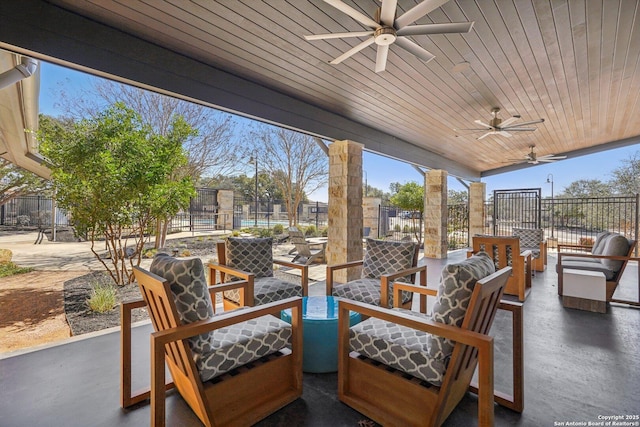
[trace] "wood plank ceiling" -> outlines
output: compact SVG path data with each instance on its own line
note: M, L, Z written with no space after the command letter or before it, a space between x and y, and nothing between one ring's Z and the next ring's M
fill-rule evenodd
M190 0L53 0L55 4L190 57L248 79L384 132L453 160L485 175L508 169L513 159L522 159L533 144L538 154L578 154L614 145L640 142L640 43L639 0L451 0L415 23L419 24L475 21L474 29L468 34L413 36L413 40L437 57L427 64L395 45L391 46L386 71L375 74L375 44L335 66L327 63L360 42L358 38L305 41L302 35L366 30L361 24L321 0ZM546 118L535 132L514 132L511 138L494 135L478 140L483 133L453 130L476 127L474 120L490 121L493 107L500 107L502 120L519 114L523 121ZM343 0L347 4L368 16L374 16L379 0ZM398 16L416 4L418 0L398 0ZM467 61L470 66L461 72L453 71L455 65Z

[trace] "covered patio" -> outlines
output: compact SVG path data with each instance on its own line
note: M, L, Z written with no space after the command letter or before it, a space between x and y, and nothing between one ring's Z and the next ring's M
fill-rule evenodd
M499 406L495 406L495 426L545 426L560 422L599 422L602 415L638 415L640 388L637 374L640 370L639 346L634 338L640 321L640 310L612 303L605 314L563 308L556 290L555 257L551 256L548 270L535 276L531 294L524 305L524 351L525 371L524 412L519 414ZM54 425L77 426L139 426L148 424L150 407L146 403L125 411L119 407L119 330L112 330L105 333L78 337L61 344L0 359L0 376L3 386L0 392L0 410L3 426L47 426ZM354 426L367 418L338 401L336 393L337 374L305 374L303 397L259 423L259 426ZM495 374L496 390L508 391L511 384L510 347L510 320L505 313L499 312L492 333L495 338ZM143 387L149 378L149 323L134 327L133 388ZM167 400L167 425L198 425L199 421L177 392L169 392ZM468 394L445 422L445 426L475 425L477 416L477 402L473 394ZM618 292L632 299L637 292L637 266L630 264ZM428 266L428 281L433 287L444 260L422 259ZM457 251L450 254L449 261L460 260L466 256L465 251ZM320 293L324 287L316 286L311 292Z
M563 2L453 0L440 3L417 23L424 24L473 20L475 24L471 34L418 36L414 39L437 58L426 64L405 51L392 49L385 72L375 74L376 50L363 50L337 67L327 62L356 45L348 40L306 42L304 34L361 30L362 26L323 1L226 2L196 2L166 1L161 8L154 2L27 0L0 3L0 49L59 64L296 130L333 142L333 158L345 158L338 168L345 170L329 189L341 194L329 202L334 227L329 236L328 257L331 264L360 258L362 247L362 149L412 163L422 175L436 202L425 211L441 212L447 174L470 183L471 202L480 206L485 196L480 179L489 175L534 166L533 162L508 162L523 157L534 143L538 155L579 155L640 143L638 43L638 1L623 1L613 4L583 0ZM496 406L495 425L535 426L572 422L597 422L610 415L637 416L640 405L640 347L636 340L640 311L612 303L605 315L563 308L556 287L555 258L551 255L548 270L537 274L524 308L525 366L525 409L521 415ZM119 331L111 331L0 359L2 425L137 426L149 423L149 405L124 411L119 406ZM365 417L337 401L336 374L305 374L303 397L258 425L355 425ZM508 139L499 135L478 139L481 134L454 131L474 126L475 121L487 122L493 109L500 108L504 118L521 116L523 121L546 118L536 132L517 132ZM509 390L509 320L500 314L493 329L496 339L496 389ZM148 334L151 326L141 324L134 332L134 387L146 384L149 378ZM424 230L444 259L427 258L430 286L435 286L442 264L464 258L464 252L447 253L439 214L432 218L441 228ZM166 402L169 425L193 425L199 422L177 394L171 392ZM444 425L475 425L477 411L474 396L468 395ZM629 265L620 292L637 301L638 265ZM33 156L29 149L0 140L15 161ZM380 2L345 2L371 17ZM29 144L20 130L30 127L27 122L11 125L22 145ZM399 14L420 3L410 0L398 2ZM471 227L484 221L477 211ZM22 92L25 81L11 90Z

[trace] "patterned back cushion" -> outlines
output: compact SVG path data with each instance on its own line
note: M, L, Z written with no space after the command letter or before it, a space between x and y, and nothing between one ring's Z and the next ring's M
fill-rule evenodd
M392 274L401 270L410 268L413 266L416 243L410 242L386 241L382 240L366 239L366 250L363 262L362 278L379 278L384 274ZM406 281L410 281L410 278L402 278Z
M495 272L495 266L490 256L484 252L480 252L456 264L448 264L443 268L440 285L437 294L437 299L434 305L431 317L433 321L460 327L465 316L473 289L477 281ZM429 335L428 344L430 357L441 360L445 366L453 350L454 344L449 340L441 337Z
M520 249L530 249L539 248L540 243L544 240L544 229L531 229L513 228L513 236L519 237L520 241Z
M155 257L150 267L150 272L164 278L170 286L181 323L186 324L210 318L214 315L212 301L208 289L203 264L199 258L177 259L163 253L159 253ZM212 350L211 344L214 332L209 332L188 339L193 353L201 354Z
M230 267L247 272L253 273L256 278L263 277L273 277L273 261L272 238L238 238L228 237L226 245L226 264Z

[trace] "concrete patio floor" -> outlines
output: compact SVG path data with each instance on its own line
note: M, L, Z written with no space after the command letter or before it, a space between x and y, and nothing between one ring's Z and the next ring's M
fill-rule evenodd
M640 326L640 310L612 303L605 314L564 309L556 292L555 258L551 256L548 271L535 275L532 291L524 306L525 351L525 409L521 415L496 405L496 426L554 426L556 422L596 422L609 415L638 415L640 411L640 342L637 337ZM60 344L33 351L10 355L0 359L0 426L141 426L149 423L149 405L141 405L134 409L122 410L119 405L119 334L117 329L102 333L70 339ZM258 426L356 426L367 418L336 400L337 374L304 374L304 396L263 421ZM495 337L495 365L496 389L507 391L510 385L510 320L505 313L498 313L492 333ZM148 335L151 329L148 324L134 328L134 388L143 386L149 380ZM170 391L167 401L167 425L200 425L198 421L179 395ZM475 396L468 394L446 422L445 426L475 426L477 409ZM429 267L429 283L433 286L443 264L464 258L464 251L452 252L448 260L424 260ZM625 274L621 291L631 294L637 293L637 266L630 266ZM311 288L314 294L321 294L324 289L321 282Z

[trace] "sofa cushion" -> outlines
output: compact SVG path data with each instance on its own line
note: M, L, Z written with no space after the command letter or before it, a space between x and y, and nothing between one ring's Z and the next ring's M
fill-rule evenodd
M298 284L293 283L282 280L275 277L260 277L254 279L254 305L260 305L275 301L297 296L302 296L302 287ZM240 289L234 289L223 292L224 297L238 304L240 303Z
M595 263L586 261L572 261L572 260L565 262L563 257L562 266L563 269L574 269L581 270L598 271L604 273L606 280L613 280L616 274L617 273L606 267L601 263Z
M444 267L441 274L441 279L431 317L434 321L459 327L462 325L473 289L477 281L495 272L495 266L490 256L483 251L476 254L458 263L449 264ZM431 335L428 339L429 355L430 357L441 361L443 366L447 364L455 343L447 339Z
M613 256L626 256L629 251L629 241L623 235L616 234L609 237L606 242L602 255ZM624 261L620 260L602 259L601 261L604 266L612 271L617 272L621 269Z
M176 259L164 253L158 253L154 258L149 269L151 273L158 275L167 281L173 295L180 322L185 325L194 322L211 318L214 314L213 306L206 280L202 261L198 258ZM200 354L212 350L210 342L212 336L211 332L189 338L189 343L194 354Z
M379 279L383 274L392 274L402 270L410 268L413 266L416 245L414 242L390 241L370 239L366 239L366 251L363 261L362 278L375 278ZM410 277L405 277L398 280L410 282Z
M592 254L596 255L600 255L603 253L606 243L610 237L614 235L614 233L608 232L602 232L597 234L593 245L591 251Z
M272 238L240 238L228 237L226 244L226 266L254 274L256 278L263 277L273 277L273 261Z
M214 330L211 334L210 350L200 354L194 355L196 367L199 372L202 381L207 381L241 366L265 356L276 352L290 345L291 337L291 325L271 315L261 317Z
M363 278L350 281L343 285L334 286L332 293L333 296L340 297L379 306L381 301L381 284L380 279ZM412 292L402 291L402 303L408 303L412 298ZM393 285L390 283L389 290L388 307L393 307Z

